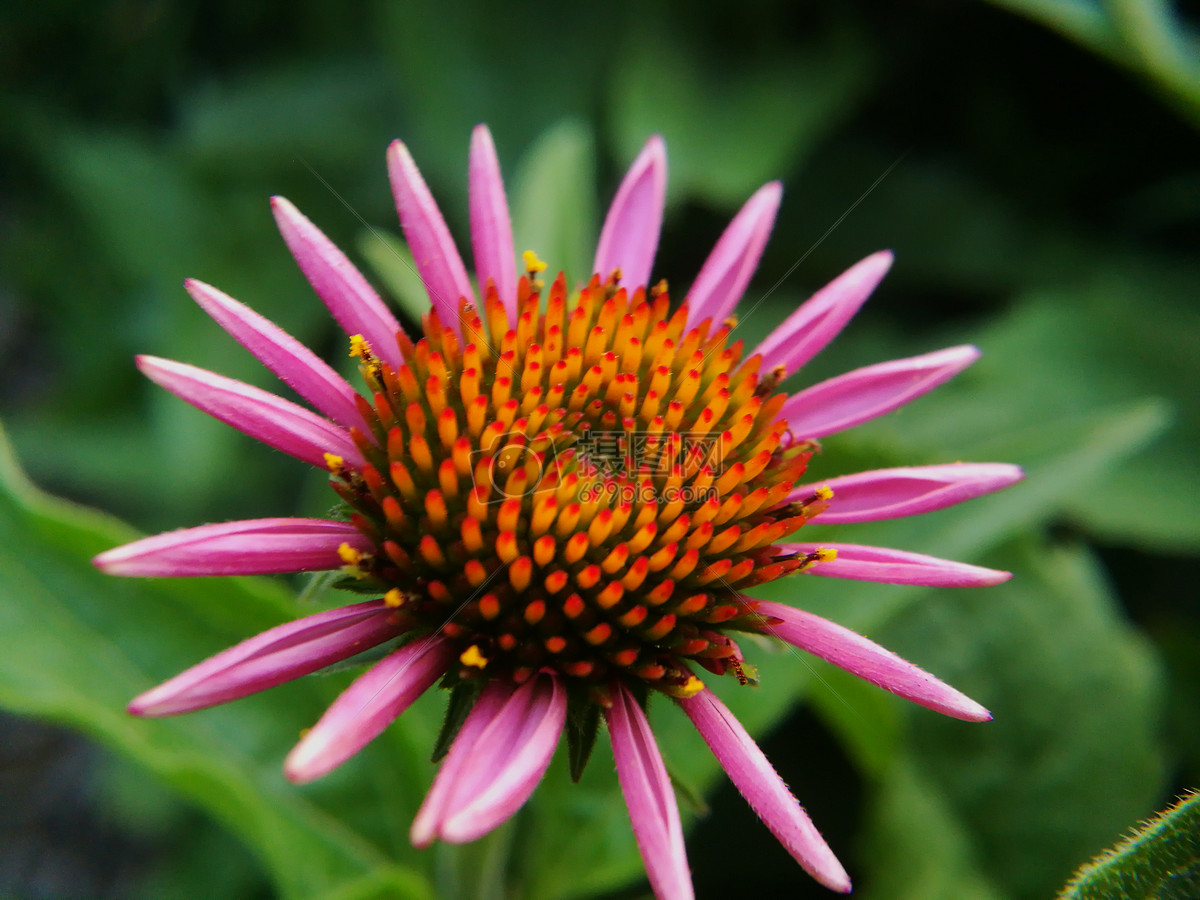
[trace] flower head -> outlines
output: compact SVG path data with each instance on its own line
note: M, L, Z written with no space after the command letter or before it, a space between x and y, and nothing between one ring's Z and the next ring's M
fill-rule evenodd
M244 696L384 644L395 647L348 688L288 756L284 770L295 782L318 778L357 752L439 680L466 714L411 830L414 843L472 841L509 817L531 795L565 731L576 776L604 718L635 833L655 894L663 900L692 896L679 817L644 708L650 694L664 694L680 705L758 815L807 871L834 890L850 890L847 874L755 744L698 674L755 678L735 639L743 633L773 635L929 708L970 721L990 718L982 706L870 641L819 616L752 597L755 586L796 573L898 583L963 586L997 584L1008 574L898 550L844 544L787 542L807 522L860 522L920 514L1008 486L1022 476L1014 466L961 464L872 471L807 485L802 480L817 439L887 413L947 380L978 357L969 346L863 368L787 396L777 387L838 334L887 272L891 254L871 255L818 292L757 348L744 348L731 314L757 265L780 203L781 185L772 182L753 195L724 232L681 303L672 304L665 282L650 283L665 196L666 156L661 138L651 138L621 185L603 226L591 277L575 286L562 274L543 282L545 263L527 251L519 272L496 153L486 127L473 134L470 158L470 217L478 290L473 286L435 202L403 143L393 143L387 161L400 221L432 303L417 336L409 335L347 258L285 199L271 201L280 231L306 278L348 335L367 389L359 393L297 340L220 291L194 280L185 284L192 299L317 411L187 364L143 356L137 364L149 378L221 421L327 472L344 515L330 520L276 518L202 526L153 537L100 554L95 564L113 574L151 576L252 574L341 569L353 587L376 598L281 625L217 655L133 700L130 712L150 716L191 711Z

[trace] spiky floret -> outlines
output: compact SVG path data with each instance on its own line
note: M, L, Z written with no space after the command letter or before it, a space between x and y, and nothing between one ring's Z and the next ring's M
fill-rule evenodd
M508 676L520 684L544 667L596 686L613 677L685 697L702 688L688 663L744 677L739 650L725 631L761 628L765 621L739 592L814 564L819 555L787 553L773 546L825 507L825 496L788 503L814 447L791 438L779 413L786 396L771 393L775 373L762 374L758 355L742 361L742 342L728 343L732 323L687 325L686 303L672 312L665 284L632 294L597 276L571 298L560 273L543 301L533 268L520 282L517 320L510 322L494 290L486 291L482 310L461 304L462 341L431 312L424 317L420 341L397 335L404 363L394 370L357 337L351 343L372 398L360 408L373 433L352 432L366 462L358 471L329 459L333 486L351 509L351 521L375 543L375 553L347 555L347 567L365 589L403 592L399 610L416 632L437 630L460 645L460 665L450 680Z

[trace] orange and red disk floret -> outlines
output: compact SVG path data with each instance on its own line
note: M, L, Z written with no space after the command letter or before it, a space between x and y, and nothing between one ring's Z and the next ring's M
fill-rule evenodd
M372 553L346 548L345 563L363 589L384 592L418 631L438 632L460 646L458 679L505 675L521 683L543 668L599 686L614 676L680 697L702 689L689 664L744 677L740 653L725 631L756 630L766 622L740 592L813 564L820 554L790 554L773 546L823 509L825 497L788 502L814 447L791 439L779 411L786 397L772 393L778 375L760 372L760 357L742 360L742 342L728 343L733 322L686 327L687 304L671 312L665 284L632 294L597 276L570 300L562 274L550 285L544 308L534 271L520 281L517 320L511 323L493 289L486 292L482 310L461 302L461 339L432 312L424 316L420 341L397 335L403 364L394 370L357 337L351 343L372 397L360 409L372 433L351 432L366 462L357 469L329 456L333 486L352 511L351 519L376 547Z

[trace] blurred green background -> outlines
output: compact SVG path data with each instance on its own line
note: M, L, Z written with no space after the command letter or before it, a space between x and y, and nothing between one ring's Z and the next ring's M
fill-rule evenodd
M986 354L971 371L905 410L827 441L814 478L879 466L971 460L1020 462L1030 479L1010 492L915 520L821 531L821 537L932 553L1016 571L1009 585L976 592L793 579L770 594L853 626L962 688L997 714L988 726L944 720L797 655L750 647L764 678L758 690L717 687L763 744L868 898L1015 900L1050 896L1078 865L1200 778L1200 515L1200 306L1200 65L1186 7L1145 0L862 0L691 5L619 1L566 11L556 4L54 1L0 6L0 413L20 464L39 487L152 531L240 517L323 513L330 503L321 477L196 412L138 377L130 357L140 351L186 360L271 388L274 380L185 297L182 278L200 277L250 304L332 359L343 359L344 343L274 232L266 197L286 194L386 288L396 280L374 229L396 233L383 150L395 136L407 141L466 251L466 147L474 123L490 123L505 171L520 243L579 279L621 170L654 131L668 140L671 201L655 271L682 293L735 208L765 180L784 179L785 203L740 325L749 347L832 275L883 246L897 251L895 269L845 334L793 382L798 387L851 367L971 340ZM406 829L434 770L427 759L441 698L423 703L343 770L308 788L287 786L279 770L286 749L351 676L332 674L179 720L140 723L122 713L130 696L225 645L306 609L287 584L250 580L129 583L96 575L86 560L134 533L114 519L43 496L5 456L0 510L0 895L23 897L631 898L648 896L606 749L576 787L557 760L533 804L479 847L413 852ZM684 810L698 898L823 896L754 819L674 708L658 703L651 714L672 768L709 801Z

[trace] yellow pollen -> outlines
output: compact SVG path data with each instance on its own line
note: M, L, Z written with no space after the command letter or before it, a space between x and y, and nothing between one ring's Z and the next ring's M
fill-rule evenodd
M323 454L326 467L332 475L341 475L344 469L344 460L342 456L327 452Z
M338 548L338 554L343 563L348 566L357 566L363 560L363 553L347 543L342 543Z
M367 362L372 356L369 344L361 333L350 336L350 349L349 356L359 358Z
M835 548L818 548L815 554L816 562L829 562L834 561L837 557L838 553Z
M834 494L833 490L828 485L824 485L815 491L815 496L818 501L827 501L833 498Z
M526 267L527 272L532 275L540 273L547 268L547 263L541 260L533 250L527 250L522 254L522 258Z
M704 683L694 675L690 675L685 683L677 688L675 692L677 696L685 699L694 696L706 688Z
M393 588L386 592L383 598L386 606L393 608L398 608L405 604L405 599L401 591L397 588Z
M477 645L472 645L459 656L460 661L463 665L481 669L481 670L487 666L489 659L482 654Z

